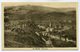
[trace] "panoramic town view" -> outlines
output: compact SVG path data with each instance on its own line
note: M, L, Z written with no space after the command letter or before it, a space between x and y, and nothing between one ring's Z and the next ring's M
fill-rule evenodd
M16 6L4 7L4 47L9 48L24 48L39 47L55 47L53 48L60 47L74 47L78 46L76 44L77 41L76 36L76 8L57 8L44 6L32 5L22 5L20 6Z

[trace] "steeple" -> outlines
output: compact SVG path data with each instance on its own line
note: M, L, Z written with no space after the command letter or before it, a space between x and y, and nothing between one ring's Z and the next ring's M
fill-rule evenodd
M51 18L49 18L49 27L53 26L52 25L51 22Z

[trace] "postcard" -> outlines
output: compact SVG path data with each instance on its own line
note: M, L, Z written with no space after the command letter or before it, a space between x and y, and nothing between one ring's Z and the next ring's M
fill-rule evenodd
M57 49L64 50L74 50L78 49L77 40L78 39L77 34L77 7L78 9L77 4L76 2L3 2L2 5L2 22L3 26L2 31L3 32L2 37L2 41L3 39L2 44L3 44L2 46L3 50L59 50Z

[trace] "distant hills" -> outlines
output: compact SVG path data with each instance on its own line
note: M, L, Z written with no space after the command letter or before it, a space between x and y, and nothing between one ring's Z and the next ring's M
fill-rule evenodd
M65 12L77 10L74 8L54 8L41 6L36 6L28 5L26 6L15 6L9 7L5 7L5 10L14 10L12 11L18 10L16 11L21 10L26 10L27 11L32 10L45 12L55 12L53 11L60 12Z
M62 21L69 21L67 20L75 21L76 19L76 9L74 8L53 8L49 7L37 6L28 5L26 6L20 6L6 7L4 8L5 16L9 16L9 19L12 20L26 20L30 19L36 22L37 20L37 22L40 21L45 21L49 22L49 20L50 18L52 22L59 21L59 20Z

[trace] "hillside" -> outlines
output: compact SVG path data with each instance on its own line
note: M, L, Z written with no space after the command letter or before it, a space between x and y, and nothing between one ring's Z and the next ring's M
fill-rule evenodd
M46 23L49 23L49 19L51 19L52 22L54 22L58 20L61 21L69 21L70 20L75 22L76 18L76 10L73 8L54 8L39 6L32 6L28 5L26 6L19 6L9 7L5 7L5 10L4 8L5 14L4 15L9 17L10 20L29 20L30 19L36 22L36 21L39 22L44 21L44 20L48 22Z

